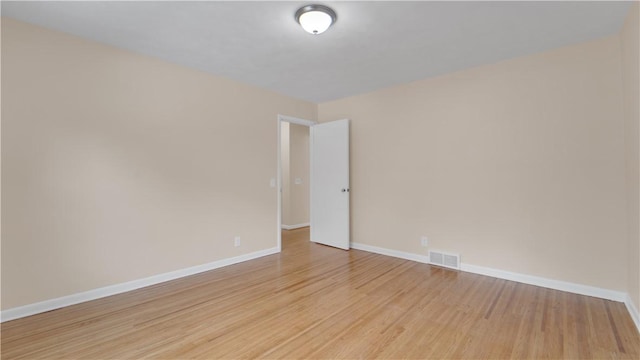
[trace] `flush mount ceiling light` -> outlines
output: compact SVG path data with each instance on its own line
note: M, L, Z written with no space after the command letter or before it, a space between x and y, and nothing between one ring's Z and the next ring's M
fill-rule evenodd
M315 35L320 34L327 30L337 19L337 16L334 10L324 5L320 5L312 4L313 5L308 5L301 8L296 12L295 17L297 21L302 27L307 32Z

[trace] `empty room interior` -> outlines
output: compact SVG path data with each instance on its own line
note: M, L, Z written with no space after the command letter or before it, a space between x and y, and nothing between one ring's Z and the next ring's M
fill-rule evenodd
M117 1L33 2L1 1L1 358L6 359L252 358L477 359L536 358L559 359L640 358L640 3L636 1L409 2L347 1L310 2L296 1Z

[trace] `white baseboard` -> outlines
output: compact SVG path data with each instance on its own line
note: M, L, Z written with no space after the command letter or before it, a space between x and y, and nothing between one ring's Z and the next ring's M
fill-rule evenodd
M310 226L310 223L301 223L303 224L287 225L283 224L281 225L282 229L287 230L291 230L306 227Z
M462 263L461 270L467 272L518 282L531 285L583 295L621 302L625 302L627 294L623 292L579 284L556 280L529 275L500 270L479 266Z
M0 323L84 302L122 293L176 279L262 257L280 252L276 247L192 267L119 284L109 286L58 298L5 310L0 312ZM573 293L601 298L625 303L632 319L640 333L640 313L633 303L629 295L623 292L572 283L500 270L462 263L461 271L468 272L523 283ZM405 252L358 243L350 243L353 249L424 263L429 263L428 256Z
M640 333L640 313L634 304L630 296L627 294L626 298L624 302L630 314L632 319L634 322L639 333Z
M493 277L562 291L605 299L625 303L629 313L640 333L640 314L628 294L623 292L584 285L511 272L468 264L461 263L461 271ZM351 242L351 248L383 255L424 263L429 263L429 257L424 255L415 254L353 242Z
M483 275L552 289L611 300L619 302L627 302L628 295L623 292L584 285L567 282L511 272L473 265L461 263L461 271ZM429 263L428 256L404 252L357 243L351 243L351 247L355 249L424 263Z
M22 306L5 310L0 312L0 322L4 322L80 303L118 294L176 279L223 267L269 255L279 253L278 248L273 248L267 249L226 259L219 260L209 263L191 267L136 280L104 287L62 297Z
M350 244L351 248L388 256L419 262L424 263L429 263L429 259L428 256L405 252L384 248L364 244L360 243L352 242Z

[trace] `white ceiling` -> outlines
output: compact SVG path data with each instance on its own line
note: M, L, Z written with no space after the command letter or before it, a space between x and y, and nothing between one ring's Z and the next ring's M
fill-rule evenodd
M2 2L2 15L102 42L254 85L294 97L315 102L322 102L506 59L582 42L616 33L620 30L630 2L454 2L319 2L334 8L338 15L337 23L324 34L315 36L305 33L294 20L294 13L300 7L314 1L200 2Z

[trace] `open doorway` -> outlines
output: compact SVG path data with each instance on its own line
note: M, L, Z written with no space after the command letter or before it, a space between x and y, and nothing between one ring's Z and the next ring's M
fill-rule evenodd
M281 225L283 230L293 230L310 226L309 207L310 209L310 192L309 182L310 178L309 157L309 127L293 123L285 122L281 122L281 147L282 203L281 214L282 212Z
M278 248L282 251L283 239L285 244L289 241L308 241L310 237L310 142L310 127L316 123L308 120L278 115L278 187L280 191L278 198Z
M281 155L283 138L282 136L283 122L289 123L289 131L292 124L303 125L309 129L308 138L308 144L309 156L304 157L308 160L309 173L307 182L309 190L307 206L308 212L308 223L303 220L288 220L283 224L290 228L310 223L310 240L316 243L346 250L350 249L350 231L349 138L350 119L345 119L332 121L319 124L308 120L300 119L279 115L277 126L277 187L278 191L277 200L277 241L278 251L282 251L282 232L283 218L282 209L283 175L282 171L283 159ZM290 168L287 177L289 187L304 184L301 173L292 173ZM291 161L291 151L287 160Z
M281 125L281 176L282 182L281 201L282 205L281 210L282 246L285 249L296 242L310 240L310 200L309 133L309 126L283 121Z

